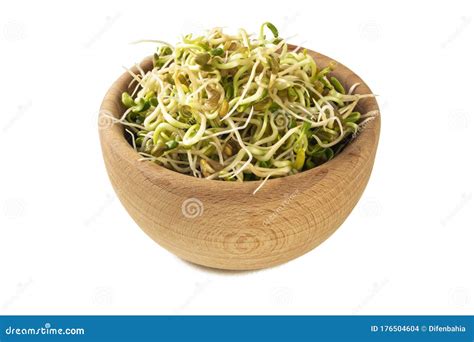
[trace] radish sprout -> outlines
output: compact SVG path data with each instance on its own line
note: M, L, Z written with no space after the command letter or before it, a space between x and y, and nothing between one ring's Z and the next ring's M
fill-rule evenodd
M144 160L151 161L178 172L202 178L231 181L266 180L298 173L315 167L331 159L357 134L360 126L378 114L374 112L362 114L355 110L360 99L375 96L371 94L356 94L357 82L348 89L331 73L337 65L333 62L321 70L304 48L289 50L286 41L281 38L276 27L270 23L263 23L257 38L240 29L236 35L225 34L222 28L214 28L205 35L196 37L187 34L176 46L160 41L148 41L159 45L153 56L153 69L145 73L140 67L136 73L129 70L136 84L133 93L122 93L122 103L127 109L118 122L126 126L132 145Z

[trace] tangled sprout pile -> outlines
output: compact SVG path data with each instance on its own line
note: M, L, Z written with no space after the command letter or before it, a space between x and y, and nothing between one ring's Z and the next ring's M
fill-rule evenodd
M178 172L204 178L231 181L264 180L269 178L289 175L312 168L327 161L340 151L363 122L371 119L375 113L362 114L354 110L360 98L374 96L353 94L358 84L346 90L336 78L329 75L336 66L335 62L320 70L311 56L301 49L290 49L272 24L264 23L257 38L240 29L236 35L228 35L220 28L213 29L204 36L194 37L188 34L175 47L160 41L153 57L153 69L146 72L137 65L137 72L128 71L133 75L134 92L122 94L122 102L128 108L119 121L131 132L134 148L146 159Z

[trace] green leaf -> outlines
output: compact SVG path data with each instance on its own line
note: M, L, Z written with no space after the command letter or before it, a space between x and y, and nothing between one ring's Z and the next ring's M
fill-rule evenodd
M132 110L133 113L138 113L148 109L150 106L149 102L144 99L145 98L141 98L135 101L135 103L136 103Z
M123 104L128 108L129 108L135 105L135 102L134 102L132 97L127 93L129 92L123 92L122 95L121 99Z
M172 149L176 148L179 144L176 140L170 140L165 143L167 147L169 150Z
M262 26L263 27L261 29L263 33L263 28L266 27L271 31L275 39L279 37L279 33L277 28L273 24L269 22L265 22Z
M343 86L340 82L336 77L331 77L330 80L331 83L334 87L336 91L342 94L346 94L346 92Z
M209 61L211 57L209 53L205 52L207 53L201 53L196 56L195 59L196 64L202 66L206 65Z
M211 50L210 53L213 56L220 56L224 55L224 50L221 48L215 48Z

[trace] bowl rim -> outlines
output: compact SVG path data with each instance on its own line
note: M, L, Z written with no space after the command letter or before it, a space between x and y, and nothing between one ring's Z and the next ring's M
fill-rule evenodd
M129 88L128 84L132 79L131 75L126 71L115 81L107 91L101 105L98 118L99 124L99 134L103 149L105 143L111 148L114 155L136 166L149 177L158 178L170 181L176 180L193 187L197 187L201 189L211 188L210 184L219 186L223 190L229 190L244 189L253 192L263 180L237 181L225 181L214 179L199 178L172 170L152 162L140 161L140 157L131 144L127 141L125 127L119 124L111 123L107 116L111 115L116 118L123 116L123 106L121 102L121 93ZM375 118L369 121L344 148L344 149L330 160L309 170L286 176L268 179L260 191L271 185L277 185L282 182L293 181L297 182L303 178L318 178L317 176L346 159L352 159L359 155L358 151L364 147L370 149L369 154L376 154L381 122L379 106L375 97L360 100L358 106L362 106L379 111ZM366 94L372 92L366 83L355 73L343 64L321 53L305 48L308 54L312 55L319 68L332 61L336 62L337 66L331 75L337 76L347 88L348 79L351 78L351 84L360 83L357 93ZM148 56L139 63L140 67L147 71L151 66L152 56ZM292 44L288 44L289 49L297 47ZM135 65L131 70L138 70ZM105 121L109 124L100 124Z

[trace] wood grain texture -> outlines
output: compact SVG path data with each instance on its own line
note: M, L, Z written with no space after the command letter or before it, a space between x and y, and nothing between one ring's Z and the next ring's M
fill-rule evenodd
M363 193L372 170L380 132L380 115L366 125L355 140L332 160L316 168L291 176L269 180L256 194L252 194L260 182L253 181L242 183L200 179L174 172L151 162L139 161L139 156L125 139L123 126L111 123L107 116L120 117L124 110L121 101L121 93L127 90L131 77L126 72L111 87L104 98L99 116L99 131L104 161L112 184L123 205L143 231L159 244L178 256L193 263L219 269L242 270L260 269L280 264L305 254L323 242L340 226L350 213ZM339 63L333 74L347 87L357 82L361 83L357 90L360 94L371 93L367 85L353 72ZM378 109L376 99L362 99L357 108L362 113ZM320 69L332 60L324 55L307 50L315 59ZM144 69L151 69L151 62L149 57L141 64Z

